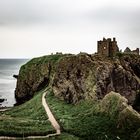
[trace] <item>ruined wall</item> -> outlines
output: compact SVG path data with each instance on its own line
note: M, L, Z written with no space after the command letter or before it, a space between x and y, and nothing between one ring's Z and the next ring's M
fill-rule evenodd
M132 51L133 54L139 55L139 48L137 48L137 49Z
M139 55L139 48L135 49L137 50L132 50L131 52L131 49L127 47L124 51L124 53L131 54Z

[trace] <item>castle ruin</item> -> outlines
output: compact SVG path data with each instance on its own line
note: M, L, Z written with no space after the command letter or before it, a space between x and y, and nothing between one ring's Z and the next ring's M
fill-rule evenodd
M136 48L136 50L132 50L131 52L130 48L127 47L124 51L124 53L128 54L132 54L139 55L139 48Z
M97 41L97 49L98 53L97 51L98 54L103 56L110 57L117 55L115 54L119 52L119 50L116 39L114 37L112 41L111 38L106 38L108 39L103 38L103 40ZM132 50L131 52L130 48L127 47L124 51L124 53L128 54L132 54L139 55L139 48L135 49L137 50Z
M109 57L111 56L115 56L116 53L120 51L119 50L116 39L114 37L112 41L111 38L105 39L106 38L102 38L104 39L97 42L98 50L98 54Z

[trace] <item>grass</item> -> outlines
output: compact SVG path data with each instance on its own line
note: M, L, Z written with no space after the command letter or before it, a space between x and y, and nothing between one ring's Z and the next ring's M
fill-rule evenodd
M80 138L86 139L105 140L116 140L122 137L122 136L118 135L120 134L118 128L117 130L116 120L112 118L110 118L107 114L103 113L100 112L98 107L99 103L98 102L94 103L93 101L82 101L78 104L76 105L68 104L63 101L61 101L55 97L54 97L52 91L51 93L47 95L46 99L52 111L55 115L55 116L61 125L63 131L76 136Z
M34 98L27 102L19 106L17 106L8 111L4 112L0 112L0 135L3 136L20 136L39 135L45 135L53 131L54 131L49 121L48 120L47 115L43 107L42 106L41 97L42 99L42 92L39 92Z
M39 92L31 99L31 100L21 105L15 107L10 110L8 110L4 112L0 112L0 136L8 136L19 137L19 139L27 139L24 137L29 136L41 136L46 135L51 133L55 133L55 131L48 120L48 117L42 105L42 98L43 90ZM78 140L79 138L71 134L65 133L63 133L59 136L55 136L50 138L46 138L36 139L37 140L43 140L47 139L52 140L74 140ZM20 138L21 137L23 138Z
M120 106L124 101L123 97L121 100L115 96L108 96L101 102L92 100L82 101L75 105L69 104L61 100L54 96L50 88L46 97L47 102L55 117L58 121L61 126L62 130L62 134L59 136L55 136L47 139L52 140L77 140L81 139L86 140L84 139L95 140L119 140L117 139L128 140L132 135L134 140L139 138L139 129L132 133L130 128L129 133L124 129L117 128L117 121L115 117L118 113L117 106ZM0 113L0 135L4 136L9 136L24 137L32 135L46 135L50 133L54 133L54 129L51 125L49 121L46 113L42 105L41 101L43 90L39 92L29 101L8 111Z
M68 104L54 96L52 91L50 91L50 92L46 97L46 99L53 113L61 125L63 132L65 132L71 134L80 138L80 139L107 140L116 140L120 139L125 140L133 140L138 139L140 138L139 136L140 132L138 128L140 128L139 124L139 119L137 115L133 109L129 111L125 112L123 111L123 115L125 118L124 122L122 121L124 124L122 128L118 126L118 120L120 112L124 109L125 111L129 106L125 109L125 104L127 101L125 98L120 95L115 93L111 93L107 96L101 101L94 101L92 100L82 101L76 105ZM131 124L131 126L129 125L129 129L126 128L128 124ZM125 122L127 121L127 125Z

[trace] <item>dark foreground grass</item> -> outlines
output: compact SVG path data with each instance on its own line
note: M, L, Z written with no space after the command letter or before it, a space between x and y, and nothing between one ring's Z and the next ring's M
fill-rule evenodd
M46 135L49 133L54 131L49 121L48 120L47 115L42 105L42 101L41 100L43 91L41 92L39 92L34 98L27 102L22 105L18 106L15 107L8 111L2 112L0 112L0 136L13 136L22 137L32 135Z
M63 101L61 101L55 97L54 97L52 92L50 92L46 97L46 99L52 111L55 115L55 116L61 125L63 131L76 136L80 138L80 139L99 140L116 140L120 139L125 140L129 140L130 138L130 134L122 130L119 130L117 127L117 122L115 118L112 118L108 115L104 113L99 111L99 109L98 102L94 103L93 101L83 101L76 105L68 104Z

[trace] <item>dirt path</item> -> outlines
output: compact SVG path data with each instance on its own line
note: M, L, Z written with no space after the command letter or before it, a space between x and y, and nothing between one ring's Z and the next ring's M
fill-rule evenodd
M45 136L31 136L25 137L25 139L29 139L42 138L47 138L53 136L60 135L61 133L60 126L56 120L49 107L46 101L45 97L47 93L48 92L44 92L42 96L42 104L46 112L46 113L48 116L49 121L50 121L52 126L53 126L56 131L57 132L53 134L49 134ZM0 136L0 140L9 139L18 139L17 137L12 137ZM19 138L19 140L20 139L22 138Z
M42 104L48 116L49 121L50 121L52 126L53 126L56 131L57 132L53 134L49 134L46 136L42 136L41 138L47 137L59 135L61 134L60 126L56 120L49 107L46 101L45 97L47 93L48 92L44 92L42 98ZM38 135L38 137L31 136L29 137L27 138L40 138Z
M42 97L42 105L43 105L48 116L49 120L56 131L57 136L58 135L61 134L60 126L56 120L49 107L46 101L45 97L47 93L48 92L45 92Z

